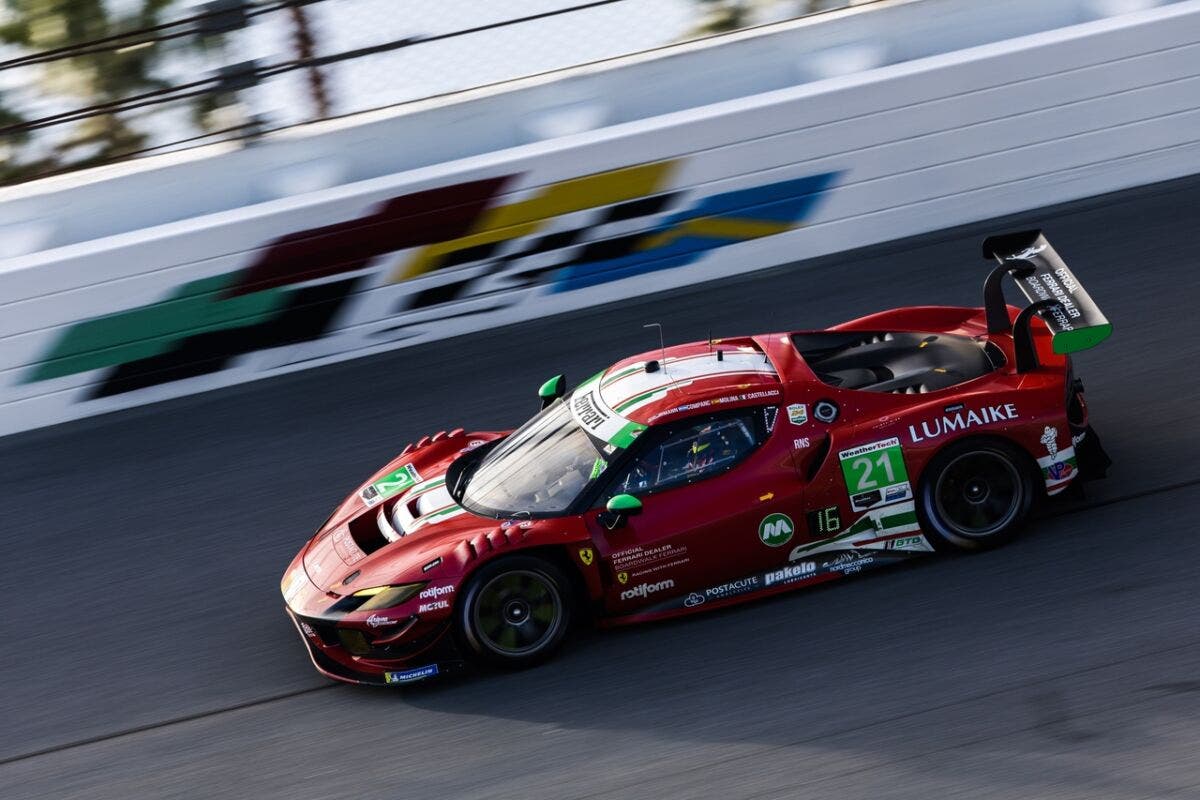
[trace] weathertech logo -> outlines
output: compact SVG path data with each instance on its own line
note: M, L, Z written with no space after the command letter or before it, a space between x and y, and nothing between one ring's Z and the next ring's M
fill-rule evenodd
M674 588L675 584L673 580L665 580L655 583L644 583L626 590L621 593L620 598L623 600L631 600L637 598L643 598L658 592Z

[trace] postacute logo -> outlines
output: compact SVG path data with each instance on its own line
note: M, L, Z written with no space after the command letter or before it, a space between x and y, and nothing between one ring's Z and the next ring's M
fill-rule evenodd
M590 548L580 548L578 554L581 561L584 565L590 566L594 561L594 551Z
M620 598L623 600L629 600L648 597L653 594L674 588L675 584L673 580L668 579L654 583L643 583L626 590L621 593Z
M689 608L701 605L705 602L705 597L699 593L692 592L685 598L684 605Z
M794 533L794 526L791 519L786 514L778 513L773 513L764 518L761 522L759 528L759 538L765 544L772 547L782 546L791 540Z
M804 425L808 420L808 412L806 404L792 404L787 407L789 422L795 425Z

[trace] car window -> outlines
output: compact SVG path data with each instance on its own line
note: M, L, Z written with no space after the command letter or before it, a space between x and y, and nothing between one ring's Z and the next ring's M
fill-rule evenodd
M605 497L623 493L639 496L669 487L693 482L727 471L758 445L761 439L752 409L742 414L716 419L707 418L685 426L668 434L665 438L635 458L609 488Z

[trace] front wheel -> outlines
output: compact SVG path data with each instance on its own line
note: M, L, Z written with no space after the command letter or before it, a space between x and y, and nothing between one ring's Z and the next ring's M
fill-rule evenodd
M472 577L456 612L456 624L465 649L477 660L503 667L516 668L531 666L548 658L562 644L571 623L571 593L567 579L558 567L540 557L514 556L495 561L483 567Z
M936 455L924 472L919 496L918 511L922 528L937 547L943 550L979 550L997 546L1013 539L1028 515L1034 500L1034 487L1027 465L1028 458L1017 447L999 441L967 440L950 446Z

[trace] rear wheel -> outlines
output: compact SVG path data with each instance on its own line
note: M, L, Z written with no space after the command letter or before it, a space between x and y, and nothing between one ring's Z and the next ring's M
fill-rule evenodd
M1000 441L967 440L950 446L935 456L923 475L918 508L923 530L939 549L978 550L1001 545L1014 537L1029 514L1035 493L1027 462L1029 458L1014 446Z
M535 557L515 556L493 562L480 569L472 578L457 611L457 624L460 637L470 655L477 660L499 666L514 668L530 666L545 660L560 646L569 629L572 615L570 584L560 569L550 562Z

